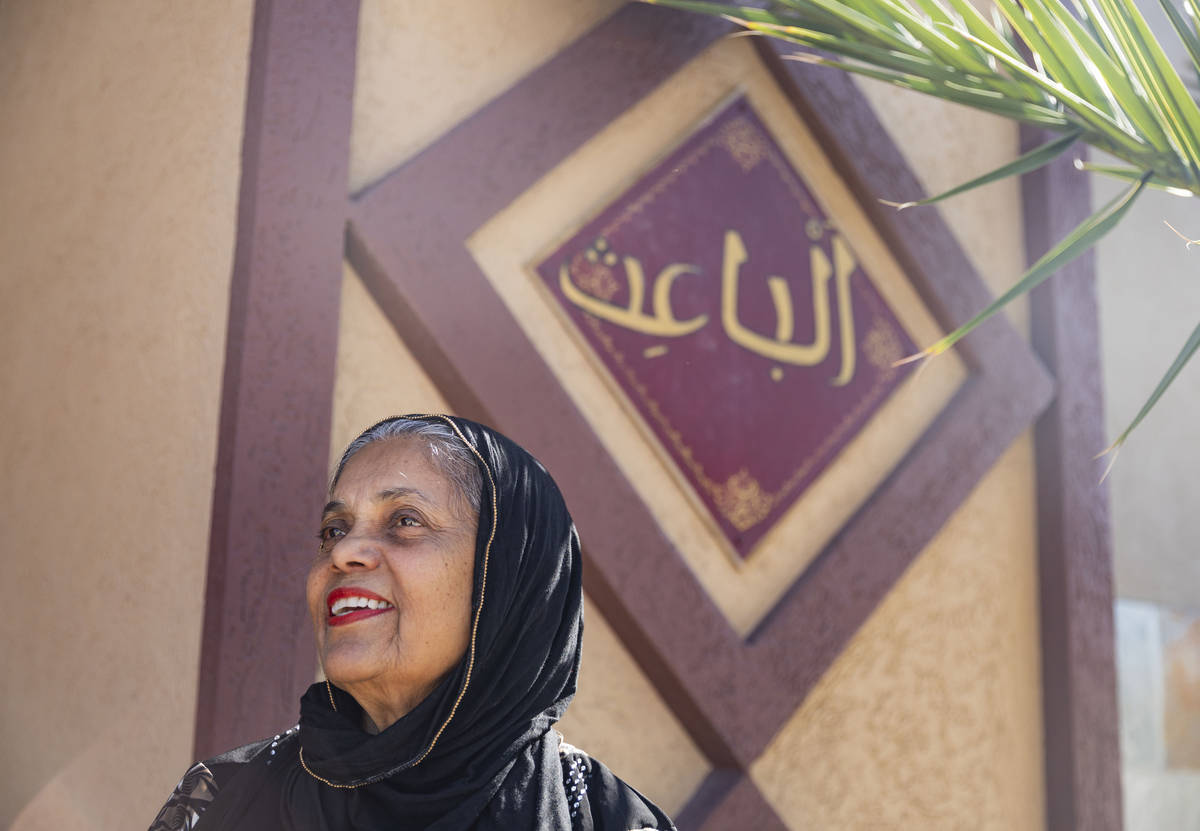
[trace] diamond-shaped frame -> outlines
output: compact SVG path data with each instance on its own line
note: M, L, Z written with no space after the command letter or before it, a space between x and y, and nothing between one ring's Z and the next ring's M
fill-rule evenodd
M734 91L706 107L681 143L614 196L606 193L567 239L561 231L520 270L537 279L541 292L637 421L709 527L716 545L739 569L752 560L765 540L846 446L854 441L916 368L893 364L917 349L874 283L882 277L860 260L806 178L783 147L744 88L775 84L739 74ZM730 334L720 300L722 260L731 227L740 243L749 233L754 253L753 281L771 273L799 276L786 295L789 314L794 291L809 344L766 354L762 335ZM667 263L687 257L670 288L670 307L688 309L689 321L662 331L629 314L627 286L664 285ZM819 251L826 264L838 244L850 265L842 300L827 290L826 340L821 340L814 292L812 255ZM723 48L688 67L673 83L688 88L731 53ZM777 321L777 307L759 287L745 294L760 301L758 326ZM514 240L517 226L543 227L545 223L510 216L516 207L503 213L505 231L489 234ZM659 150L655 141L623 141L624 146ZM766 76L748 43L744 61ZM642 114L640 118L677 128L681 122ZM793 134L803 129L789 112L793 126L781 132ZM847 357L843 329L848 326L852 348ZM510 295L508 303L521 317L521 302ZM629 170L606 168L616 180ZM485 273L497 267L494 260L483 259ZM815 535L809 549L815 552L823 541ZM559 375L570 388L571 380L559 366ZM570 177L561 165L552 176ZM542 201L560 203L562 193ZM774 430L775 442L761 441ZM788 429L778 430L785 413ZM844 499L847 511L857 503Z

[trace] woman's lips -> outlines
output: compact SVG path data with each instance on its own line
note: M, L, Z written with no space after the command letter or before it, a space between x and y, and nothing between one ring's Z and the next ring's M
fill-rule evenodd
M327 624L331 626L340 626L389 612L394 611L394 605L379 595L364 589L351 587L340 587L331 591L326 597L327 615Z

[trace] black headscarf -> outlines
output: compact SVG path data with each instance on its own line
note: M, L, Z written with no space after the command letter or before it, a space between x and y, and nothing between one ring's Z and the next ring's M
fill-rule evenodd
M541 464L511 440L475 422L443 416L404 416L408 419L439 422L449 426L476 456L483 482L475 556L471 645L455 670L416 708L376 736L364 732L362 707L348 693L325 683L312 685L301 701L300 732L261 751L239 768L201 818L198 829L296 829L300 831L389 830L460 831L467 829L571 829L570 802L564 784L558 737L550 726L562 716L575 691L581 652L582 618L581 553L577 535L558 488ZM663 815L604 770L601 779L611 794L593 793L590 800L607 799L613 827L640 828Z

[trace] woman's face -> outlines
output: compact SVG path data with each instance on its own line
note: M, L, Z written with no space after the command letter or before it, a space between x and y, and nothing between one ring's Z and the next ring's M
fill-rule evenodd
M317 648L328 679L354 696L380 731L415 707L460 660L469 643L475 540L478 518L431 460L427 442L403 438L376 442L362 449L346 465L322 516L320 553L307 579L307 600L315 628Z

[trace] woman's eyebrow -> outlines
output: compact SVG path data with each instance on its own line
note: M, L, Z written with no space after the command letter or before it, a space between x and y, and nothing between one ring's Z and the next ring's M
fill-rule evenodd
M385 489L376 494L375 501L383 502L402 497L414 497L431 504L435 503L421 490L409 487L398 486ZM340 500L332 500L325 505L322 512L323 516L346 508L346 503Z

